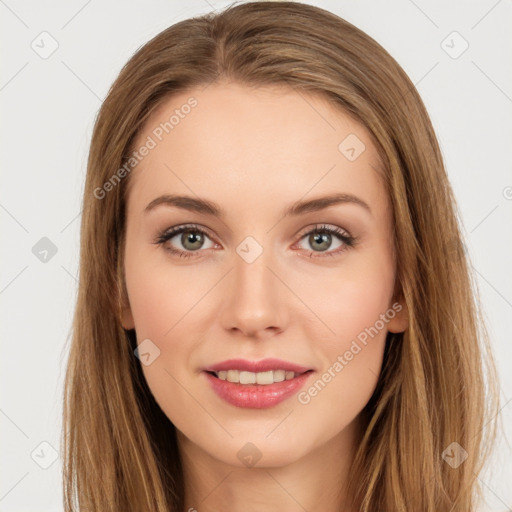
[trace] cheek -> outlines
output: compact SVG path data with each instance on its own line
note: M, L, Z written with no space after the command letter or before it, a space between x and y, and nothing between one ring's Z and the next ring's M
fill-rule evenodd
M390 289L384 281L372 280L345 281L334 299L330 302L328 315L336 335L332 338L344 342L349 339L364 338L363 333L375 325L379 331L385 331L385 326L380 319L389 308L388 298L389 300Z
M358 337L363 338L366 330L376 325L384 338L387 324L382 322L381 315L389 315L390 301L393 292L394 278L393 268L389 259L370 254L340 267L339 271L331 272L328 279L316 282L316 287L313 280L308 284L310 291L311 304L318 315L329 328L330 332L326 330L325 346L332 350L341 350L350 345L350 341Z
M147 339L151 340L151 362L141 366L146 381L156 401L176 427L186 429L188 423L181 424L189 415L191 406L190 395L183 391L183 386L190 377L189 355L195 344L190 342L190 323L195 311L194 307L207 291L207 283L203 286L195 283L193 275L189 275L181 269L173 271L166 265L152 263L150 258L133 253L126 260L126 282L137 338L139 344ZM201 411L197 409L196 414L200 415Z
M376 377L379 373L387 334L386 322L381 319L386 317L387 304L385 298L388 295L381 290L376 290L374 283L366 287L360 281L356 284L345 283L345 287L338 295L338 299L331 305L327 318L336 334L330 337L324 345L323 350L326 367L341 377L335 377L339 384L342 379L343 385L348 393L369 392L364 390L366 382L371 388L376 382Z
M374 391L381 369L387 333L387 323L395 315L389 301L393 291L394 278L393 269L389 259L370 257L359 260L358 264L341 270L335 279L330 280L322 288L323 299L316 293L317 298L316 307L319 315L331 331L317 341L317 346L322 358L322 369L319 376L320 381L308 395L318 404L328 402L335 404L341 421L354 416L364 407ZM320 405L318 414L326 414ZM317 401L315 393L323 397Z
M375 390L381 370L385 346L387 331L379 315L386 312L384 294L379 295L374 286L364 287L360 281L355 284L346 283L345 289L338 293L336 303L330 303L326 315L326 322L336 333L316 342L317 355L321 358L321 365L315 380L297 396L300 412L309 424L311 432L318 433L318 442L335 435L345 429L351 422L355 420L367 404Z
M172 329L183 318L198 302L207 290L207 283L203 286L197 279L197 274L183 268L172 270L169 263L165 262L152 263L151 256L134 253L126 258L126 282L131 309L137 334L140 340L147 338L154 339L157 344L172 335Z

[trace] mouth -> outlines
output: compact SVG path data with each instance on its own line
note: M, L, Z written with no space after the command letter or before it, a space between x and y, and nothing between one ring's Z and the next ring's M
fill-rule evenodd
M302 373L282 370L271 370L255 373L247 371L231 370L204 370L203 374L211 388L220 398L229 404L238 408L263 409L274 407L295 395L309 380L315 370L307 370Z

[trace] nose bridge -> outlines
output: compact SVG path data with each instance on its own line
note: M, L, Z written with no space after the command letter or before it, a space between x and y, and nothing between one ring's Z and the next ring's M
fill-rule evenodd
M238 254L235 257L234 271L233 272L234 285L238 293L246 300L248 296L257 298L263 294L272 296L271 289L273 286L269 278L272 274L268 268L270 265L271 256L269 251L265 250L253 260L249 261Z
M272 268L274 259L270 249L261 245L253 237L247 237L237 246L234 258L234 264L223 312L224 326L229 329L237 328L247 334L251 334L270 328L282 328L282 317L283 297L281 297L280 282L268 267Z

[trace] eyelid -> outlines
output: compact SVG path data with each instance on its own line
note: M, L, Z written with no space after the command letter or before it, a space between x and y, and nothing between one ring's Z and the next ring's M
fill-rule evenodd
M316 252L318 251L309 251L311 259L315 253L316 254L315 258L330 257L338 256L354 246L358 243L359 238L355 236L351 235L349 231L338 226L324 223L317 223L312 226L308 226L299 232L297 242L293 245L295 246L300 243L305 236L315 233L321 233L326 232L338 239L342 245L338 249Z
M186 224L181 224L171 227L165 229L160 232L158 236L161 238L171 236L175 236L176 234L180 234L180 232L189 230L192 231L196 231L201 232L207 235L211 238L216 238L212 231L208 228L199 224L191 223L184 223Z
M326 223L316 223L307 226L296 233L295 237L303 238L306 235L312 232L316 231L320 232L324 231L328 231L337 232L338 234L346 236L348 238L352 238L350 232L344 228L333 225Z
M165 229L158 234L156 239L154 243L163 243L186 231L196 231L202 233L206 235L210 238L214 240L216 237L212 233L210 229L198 224L190 223L178 225Z

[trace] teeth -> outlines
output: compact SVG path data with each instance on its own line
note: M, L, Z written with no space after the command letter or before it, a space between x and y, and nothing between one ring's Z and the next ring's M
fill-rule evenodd
M262 374L256 374L246 371L240 371L239 374L239 380L240 384L255 384L256 382L256 377Z
M223 371L215 372L218 378L222 380L226 380L233 383L267 385L292 379L297 375L292 371L278 370L254 373L248 371L229 370Z
M285 380L285 373L287 373L283 370L277 370L273 372L273 381L276 382L281 382ZM293 375L290 377L293 378L294 374L293 372L288 372Z
M237 370L228 370L226 380L228 380L230 382L239 382L239 371Z

